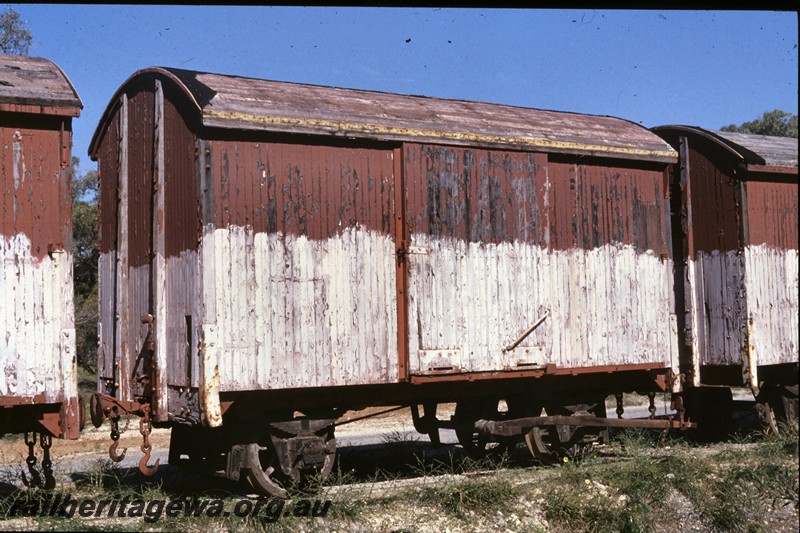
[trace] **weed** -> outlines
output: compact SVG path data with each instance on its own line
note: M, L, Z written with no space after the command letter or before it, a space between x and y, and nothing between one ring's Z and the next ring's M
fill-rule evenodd
M110 460L108 459L99 459L92 463L91 467L86 470L86 483L88 487L97 491L102 491L107 484L108 480L114 479L115 485L119 485L119 478L115 477L114 469Z
M611 497L606 486L587 479L583 486L573 484L561 485L555 490L548 491L543 504L545 516L550 523L559 529L590 532L611 531L639 532L648 530L648 521L626 507L624 499Z
M575 450L566 454L567 461L562 460L562 464L573 466L579 464L585 465L590 463L598 457L597 449L591 444L577 446Z
M493 515L498 511L510 511L513 500L517 498L521 491L507 480L495 476L491 478L479 479L469 478L440 486L430 485L422 488L421 494L424 499L436 502L445 512L462 519L467 518L470 513L475 513L485 516Z
M797 421L790 421L779 424L779 433L775 434L770 432L763 433L763 437L758 447L761 454L769 458L782 457L787 455L796 459L798 458L798 425Z
M393 430L383 435L382 439L384 443L389 446L403 446L410 442L418 442L421 438L417 435L412 435L404 431Z
M742 485L733 485L724 480L716 480L712 485L711 497L705 507L704 514L710 518L713 525L717 528L728 531L736 529L747 523L747 517L744 510L752 506Z
M658 438L656 433L652 431L643 429L626 429L614 437L617 444L626 454L633 455L642 455L644 451L654 450L658 445Z
M381 472L376 472L371 479L365 483L351 472L343 472L337 464L337 469L332 472L326 483L330 485L336 485L335 495L336 505L331 508L330 516L334 518L340 518L349 520L357 518L369 505L380 503L389 503L396 499L396 495L384 496L375 496L374 487L381 482L385 482L389 476ZM393 478L388 481L397 480ZM365 484L368 488L364 489Z

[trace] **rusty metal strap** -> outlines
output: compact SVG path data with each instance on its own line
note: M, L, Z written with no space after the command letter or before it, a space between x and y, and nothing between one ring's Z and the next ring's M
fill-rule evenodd
M96 392L92 395L90 403L90 412L92 421L94 426L99 428L104 420L113 413L119 413L120 410L124 414L132 414L140 416L144 415L143 404L137 401L127 401L118 399L103 393Z
M358 417L342 422L336 422L336 427L367 419L371 418L392 412L407 408L409 406L403 405L378 412Z
M502 349L503 353L508 352L513 350L533 332L537 328L547 319L550 313L549 307L540 318L529 328L521 335L510 345Z
M475 428L481 433L500 436L513 436L527 433L532 427L553 426L562 425L580 427L602 427L660 429L686 429L697 427L697 424L689 421L682 422L675 419L618 419L589 416L573 416L557 415L552 416L524 418L507 421L480 420L475 422Z

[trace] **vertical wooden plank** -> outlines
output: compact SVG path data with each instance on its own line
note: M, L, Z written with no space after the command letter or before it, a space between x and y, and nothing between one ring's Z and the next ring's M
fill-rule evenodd
M153 309L151 311L154 317L153 332L155 344L155 381L152 388L153 394L154 417L157 422L168 421L167 366L167 328L168 322L166 302L167 296L165 237L165 175L164 98L163 88L160 80L155 80L154 131L154 163L155 185L153 191L152 234L153 244L151 264L152 276ZM175 353L172 357L180 357L179 353Z
M129 107L127 94L123 93L121 97L119 144L119 170L118 177L119 199L117 227L117 258L116 301L115 376L116 395L118 399L131 400L129 384L130 339L129 292L128 278L129 274L129 227L128 200L129 180L128 149L129 145L128 112Z
M5 303L14 301L15 291L13 280L10 279L11 269L3 268L0 272L0 294L4 295L5 299L0 307L0 331L10 331L12 327L10 314L14 306ZM10 366L13 355L11 351L13 340L11 335L0 335L0 362L5 366ZM0 260L6 261L11 259L11 241L0 233ZM11 391L5 372L0 372L0 395L10 395ZM6 175L1 160L0 163L0 182L0 191L5 192L4 176ZM0 201L5 198L6 194L0 194ZM4 222L1 218L0 225ZM0 208L4 207L0 202Z
M272 312L269 300L270 290L268 235L262 231L254 235L254 280L255 300L253 304L256 312L255 329L255 375L256 383L267 383L268 377L270 357L272 350L272 344L270 320Z
M254 356L258 351L258 339L256 335L256 323L262 319L257 313L257 300L255 268L256 268L255 245L254 233L251 227L247 227L244 233L243 254L245 259L246 277L242 287L245 307L247 311L242 322L242 335L241 342L244 349L243 356L246 360L246 366L247 372L245 377L249 387L254 389L258 388L258 359Z
M685 259L684 296L684 318L685 330L682 334L684 346L687 348L688 366L692 374L686 380L696 386L700 385L700 362L703 355L700 344L702 323L700 319L702 293L698 286L703 266L696 263L692 209L692 186L689 142L687 136L680 136L679 141L679 154L681 201L681 228L684 234L686 255Z
M62 207L61 246L65 253L54 254L54 259L57 263L58 271L56 275L57 283L61 287L59 315L57 319L61 343L60 348L62 373L60 377L63 389L63 399L66 401L77 396L78 391L76 339L75 329L72 228L71 173L71 155L72 135L65 120L61 125L59 138L61 155L60 168L57 178L59 189L59 203ZM72 429L68 438L78 438L78 421L76 416L69 416L70 420L63 421ZM78 415L73 410L71 415Z
M197 287L201 323L199 324L200 340L198 347L198 379L191 384L200 388L200 407L205 416L204 421L208 426L214 427L221 424L221 415L219 411L219 379L218 356L222 348L222 338L217 327L218 320L217 287L219 280L217 274L217 246L214 228L216 220L216 190L213 169L213 146L211 142L198 138L197 143L198 158L197 165L198 187L201 205L202 229L202 240L198 256Z

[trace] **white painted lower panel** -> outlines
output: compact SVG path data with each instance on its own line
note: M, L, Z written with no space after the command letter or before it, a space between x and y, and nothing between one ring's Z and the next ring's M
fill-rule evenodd
M734 251L706 254L701 252L695 260L689 261L688 276L689 287L687 303L691 302L692 341L696 367L705 366L744 365L743 375L757 385L756 367L784 363L798 363L798 250L781 250L760 245L746 247L743 253Z
M747 247L744 253L745 273L744 284L746 289L748 318L751 323L749 340L751 358L755 354L756 365L769 365L785 363L798 363L800 357L798 351L798 318L799 314L798 299L798 250L780 250L760 245Z
M339 236L323 240L310 240L302 236L254 233L251 228L231 227L205 231L202 244L203 296L215 301L204 301L204 327L215 325L220 391L271 389L397 382L398 378L395 245L391 237L361 228L347 228ZM214 283L214 290L206 290L207 283Z
M424 235L413 235L409 267L409 291L410 367L412 373L431 371L430 360L441 366L445 364L431 355L451 356L455 365L466 371L520 370L528 366L552 363L567 368L652 363L673 367L674 334L671 327L672 295L671 262L662 260L650 253L638 253L630 246L608 245L592 250L577 249L551 252L537 246L520 243L483 244L430 238ZM502 348L508 346L549 310L549 316L517 348L504 354Z
M0 273L0 363L0 396L31 397L42 394L47 402L61 401L77 395L75 344L73 305L72 259L69 253L61 252L39 259L32 256L30 240L22 234L9 237L0 236L0 259L2 266Z

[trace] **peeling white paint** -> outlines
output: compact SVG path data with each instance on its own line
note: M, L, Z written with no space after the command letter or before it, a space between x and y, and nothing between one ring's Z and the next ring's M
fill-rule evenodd
M671 263L628 246L609 245L593 250L552 251L518 242L490 245L412 235L413 254L409 254L409 361L412 374L452 366L468 371L518 370L552 362L563 368L655 363L677 370ZM250 228L232 227L205 232L200 256L214 263L201 265L204 279L213 274L215 290L203 292L215 300L204 304L206 327L214 324L221 391L397 382L398 378L396 275L395 245L390 237L361 228L348 229L336 237L314 242L302 236L254 233ZM503 350L548 309L551 315L517 348L503 355Z
M710 254L699 253L694 260L690 259L688 268L692 316L695 365L734 365L741 364L741 349L747 338L747 325L744 277L744 258L739 252L731 251L722 253L715 251Z
M706 365L741 365L748 385L758 386L757 366L798 362L798 250L782 250L759 245L746 247L743 253L738 251L700 253L695 260L688 260L687 277L687 305L690 313L687 319L693 328L690 337L694 353L695 385L699 384L699 367Z
M520 370L528 366L552 363L563 368L649 363L659 363L673 368L674 341L670 318L673 300L670 262L661 260L650 252L640 253L630 246L608 245L592 250L549 251L542 247L521 243L482 244L412 235L413 246L427 248L428 254L409 257L409 346L411 372L425 372L430 350L459 350L461 369L468 371ZM516 348L503 357L502 348L509 345L543 315L548 308L551 315Z
M398 381L396 279L395 244L389 236L361 228L345 229L341 235L324 240L310 240L303 236L253 233L252 228L233 227L205 231L202 244L204 295L215 299L204 303L206 327L215 324L220 391L385 383ZM215 290L204 290L212 282Z
M217 331L215 325L203 325L199 350L201 361L201 366L203 374L199 389L202 423L207 427L220 427L222 423L222 415L219 397L219 390L220 380L218 363L220 356L217 344Z
M0 259L2 266L0 273L0 375L0 395L26 397L44 395L46 402L61 401L77 394L75 341L73 307L72 261L70 253L60 253L38 259L31 254L31 244L26 235L18 234L12 237L0 236Z
M26 175L26 171L24 157L24 152L22 143L23 137L20 131L16 130L13 135L13 145L12 149L13 165L12 165L14 184L14 190L18 191L20 186L24 180Z
M763 245L747 247L744 252L745 277L744 282L747 298L747 316L752 325L750 329L750 355L754 355L758 365L768 365L786 363L797 363L800 359L798 345L798 318L800 309L798 305L798 250L780 250Z

